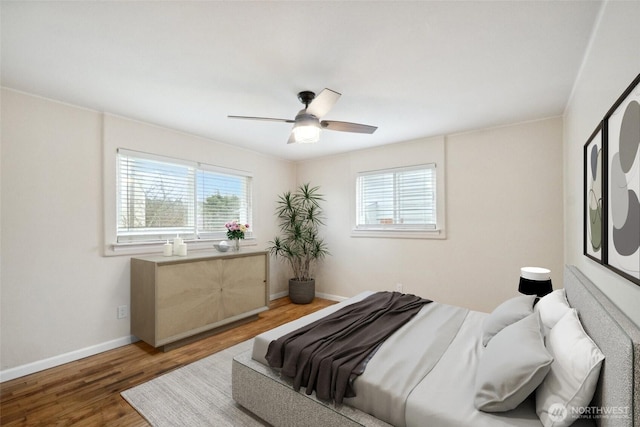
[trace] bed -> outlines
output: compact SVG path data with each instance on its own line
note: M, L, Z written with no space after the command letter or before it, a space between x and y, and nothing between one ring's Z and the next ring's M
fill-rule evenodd
M492 372L489 354L502 354L500 343L513 342L514 336L508 336L506 327L487 339L486 319L494 314L481 313L441 304L428 304L414 318L385 341L368 363L365 371L354 382L355 398L346 398L340 406L293 389L291 380L280 375L277 369L269 367L265 357L270 342L298 328L367 298L372 292L367 292L255 337L253 349L234 358L232 369L232 394L236 402L269 423L278 426L389 426L518 426L564 425L568 414L543 410L540 416L536 411L536 393L539 403L554 397L553 368L563 357L558 349L548 348L556 360L537 362L537 375L543 377L542 383L531 393L523 389L529 397L512 409L499 408L497 412L476 409L480 372ZM640 329L632 322L587 278L574 266L566 266L564 274L564 295L580 323L603 357L593 380L596 384L592 402L572 409L570 416L574 426L640 426ZM541 313L535 316L544 332L545 343L559 341L561 326L547 328ZM450 330L441 334L425 334L420 322L433 330ZM497 401L490 398L481 403L487 408ZM569 316L564 316L562 324L567 323Z

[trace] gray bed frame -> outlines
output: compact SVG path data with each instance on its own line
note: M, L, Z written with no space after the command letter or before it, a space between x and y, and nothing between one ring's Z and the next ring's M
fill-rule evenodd
M640 328L623 313L585 276L575 266L565 266L564 285L570 305L578 310L579 316L585 330L606 356L592 406L616 411L616 416L595 416L597 425L604 427L640 427ZM234 358L232 368L232 395L236 402L267 422L275 426L390 426L375 417L345 405L336 406L319 400L302 392L297 392L273 370L251 359L251 350Z

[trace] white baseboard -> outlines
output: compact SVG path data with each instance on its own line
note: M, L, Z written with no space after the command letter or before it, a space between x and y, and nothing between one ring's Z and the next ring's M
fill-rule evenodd
M316 292L317 297L326 299L339 302L347 299L349 298L330 294ZM273 294L270 294L270 300L272 301L276 299L288 296L288 292L287 291L284 291Z
M269 299L270 297L270 301L274 301L273 300L288 296L288 291L283 291L274 294L270 294Z
M326 299L339 302L346 300L349 297L345 297L336 295L321 293L316 292L317 297Z
M0 371L0 383L58 366L78 360L133 343L138 341L138 338L131 336L127 336L70 352L49 358L8 369Z

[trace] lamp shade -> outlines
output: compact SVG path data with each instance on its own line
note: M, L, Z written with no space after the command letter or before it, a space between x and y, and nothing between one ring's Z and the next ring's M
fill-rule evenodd
M296 143L316 143L319 139L320 129L312 124L307 126L296 126L293 130L294 135Z
M523 294L528 295L536 295L539 297L549 294L553 290L550 275L550 270L538 267L522 267L521 271L518 291Z
M292 132L293 132L294 141L297 143L316 143L319 139L321 126L317 117L309 114L303 109L297 114Z

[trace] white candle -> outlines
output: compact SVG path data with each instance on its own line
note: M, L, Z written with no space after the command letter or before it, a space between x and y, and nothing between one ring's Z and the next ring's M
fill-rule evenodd
M167 241L164 245L163 248L163 255L166 256L172 256L173 252L173 245Z
M182 256L186 256L187 254L187 245L184 243L178 244L177 255Z
M183 244L184 243L183 239L178 236L175 236L177 237L173 239L173 254L175 255L179 255L178 250L179 245Z

